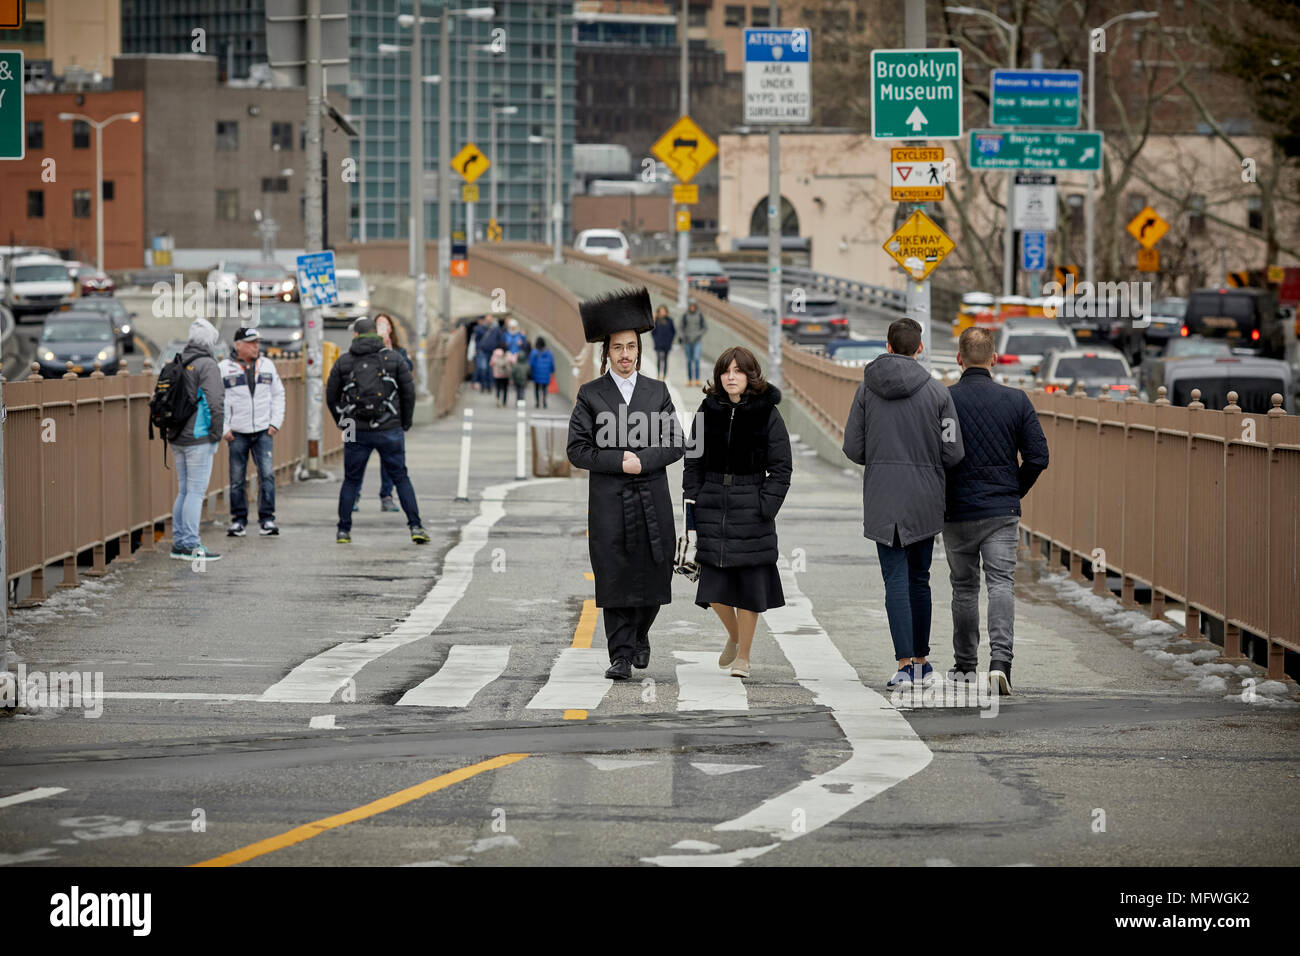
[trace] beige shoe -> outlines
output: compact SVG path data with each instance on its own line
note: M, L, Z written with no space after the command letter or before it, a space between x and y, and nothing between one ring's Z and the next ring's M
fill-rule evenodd
M718 660L719 667L725 669L729 667L735 659L737 654L738 646L737 642L733 639L729 638Z
M734 677L746 678L750 677L750 668L748 659L736 657L731 667L730 675Z

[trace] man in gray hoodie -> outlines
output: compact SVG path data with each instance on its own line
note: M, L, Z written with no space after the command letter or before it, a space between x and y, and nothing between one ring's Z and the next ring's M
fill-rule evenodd
M199 526L203 502L208 487L214 456L224 428L224 384L213 350L219 338L218 330L204 318L198 318L191 324L187 343L181 354L185 388L197 406L179 436L170 442L174 458L178 489L173 510L173 543L171 558L208 561L220 559L220 555L206 550L200 543Z
M964 451L956 408L948 390L916 360L922 349L922 328L915 320L904 318L891 323L887 335L887 352L866 366L863 383L858 387L845 429L843 451L850 460L865 467L863 478L864 536L876 542L886 593L886 607L898 669L886 686L892 688L917 682L926 687L936 680L928 658L931 623L930 566L935 536L943 529L945 501L945 470L962 461Z

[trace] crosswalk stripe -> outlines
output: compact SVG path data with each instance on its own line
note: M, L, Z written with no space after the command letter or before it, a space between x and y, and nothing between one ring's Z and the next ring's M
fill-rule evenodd
M713 710L748 711L747 691L743 682L731 676L729 670L724 670L717 665L717 656L712 652L686 651L674 651L673 655L684 663L676 664L676 671L679 687L677 709L681 711Z
M611 687L611 681L602 675L608 664L608 653L606 649L595 649L588 647L570 647L562 650L552 668L547 682L527 705L527 709L577 710L590 711L599 706Z
M397 701L398 706L451 707L467 707L478 692L500 676L507 666L511 648L507 645L453 645L449 650L446 660L437 672L410 690Z

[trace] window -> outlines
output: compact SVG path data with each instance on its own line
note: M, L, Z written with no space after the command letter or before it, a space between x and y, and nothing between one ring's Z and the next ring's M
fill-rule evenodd
M850 21L851 13L847 10L840 9L828 12L828 18L827 29L837 33L847 33L850 29Z
M1263 227L1262 200L1258 197L1248 197L1246 201L1247 215L1247 224L1249 229L1256 231L1261 231Z
M1206 210L1207 200L1204 194L1194 194L1190 197L1189 208L1188 230L1190 235L1204 235L1206 231Z
M727 27L745 27L745 6L725 6L724 19L724 25Z
M232 189L217 189L216 194L216 218L220 221L236 221L238 217L238 190Z
M707 19L708 7L691 5L688 9L688 28L702 28L707 26Z
M233 151L239 149L238 121L225 121L217 120L216 125L216 149Z
M88 149L90 146L90 128L89 124L82 120L73 120L73 149Z
M263 177L261 181L261 191L264 193L288 193L288 177Z
M28 190L27 195L27 218L44 218L44 195L43 190Z
M771 27L770 8L766 6L754 6L751 10L751 26L756 28L761 27Z
M73 218L89 218L91 213L91 192L87 189L78 189L73 191L72 195L73 207Z
M43 148L43 121L28 121L26 124L26 147L30 150Z
M112 201L115 197L115 182L110 180L104 180L102 183L102 200L107 201Z
M272 149L278 148L282 150L291 151L293 147L293 122L271 122L271 143Z

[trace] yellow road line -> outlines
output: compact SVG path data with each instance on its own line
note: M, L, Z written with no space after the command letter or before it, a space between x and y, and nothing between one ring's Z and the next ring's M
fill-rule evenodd
M589 649L592 643L598 612L594 599L585 599L579 621L575 629L571 647Z
M528 757L528 754L517 753L503 755L444 774L348 811L297 827L287 832L192 865L198 867L217 867L232 866L304 841L335 828L383 813L486 771L510 765Z
M563 719L568 720L585 720L588 714L587 710L573 709L564 711Z

